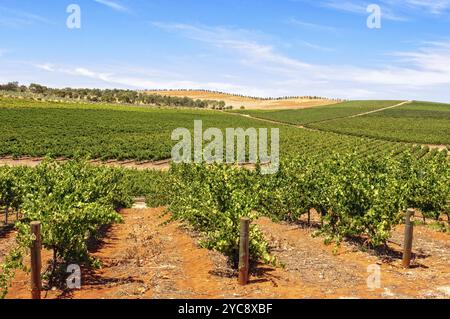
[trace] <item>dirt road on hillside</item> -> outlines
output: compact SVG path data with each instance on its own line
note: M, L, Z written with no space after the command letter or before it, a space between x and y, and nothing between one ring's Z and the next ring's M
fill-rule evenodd
M390 109L396 108L407 104L410 104L414 101L405 101L398 104L392 106L379 109L372 111L362 113L351 116L348 118L354 118L359 117L384 111Z

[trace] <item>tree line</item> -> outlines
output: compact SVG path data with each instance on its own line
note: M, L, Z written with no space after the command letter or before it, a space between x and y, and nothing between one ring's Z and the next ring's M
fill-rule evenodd
M194 99L187 97L176 97L164 95L152 94L133 90L113 89L99 89L77 88L50 88L39 84L33 83L28 86L21 85L17 82L12 82L5 84L0 84L0 92L12 92L30 96L40 99L48 99L80 101L95 103L107 103L130 104L158 106L186 107L197 108L227 109L232 108L223 101Z

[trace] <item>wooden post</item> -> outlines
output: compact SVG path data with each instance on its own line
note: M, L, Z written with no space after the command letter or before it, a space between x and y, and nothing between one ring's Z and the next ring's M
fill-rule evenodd
M413 232L413 224L411 223L411 219L415 214L415 210L413 209L408 209L406 214L405 231L404 242L403 249L404 247L402 264L404 268L409 268L410 266L411 258L412 254Z
M240 239L239 262L239 285L247 285L249 280L249 238L250 218L242 218L240 226Z
M8 206L6 206L5 211L5 226L9 226L8 225L9 220L8 222L9 209Z
M31 233L32 237L31 252L31 287L32 299L41 299L41 291L42 287L41 280L41 266L42 268L41 261L41 222L31 222Z
M311 225L311 209L309 209L308 212L308 227L312 226Z

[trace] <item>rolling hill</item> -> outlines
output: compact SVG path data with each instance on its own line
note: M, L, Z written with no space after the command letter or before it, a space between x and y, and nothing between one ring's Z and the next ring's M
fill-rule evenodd
M151 94L164 95L178 97L188 97L193 99L208 100L217 100L224 101L227 106L233 106L234 109L238 109L243 106L245 109L256 110L273 110L296 109L303 109L317 106L330 105L340 102L334 100L325 98L305 97L270 98L265 98L251 97L212 91L196 90L151 90L144 92Z

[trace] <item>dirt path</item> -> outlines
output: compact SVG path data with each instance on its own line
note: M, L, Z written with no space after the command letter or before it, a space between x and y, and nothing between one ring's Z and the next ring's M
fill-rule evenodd
M362 251L352 244L346 242L334 255L332 246L323 245L323 238L313 238L311 229L284 223L276 224L265 218L260 219L258 223L269 241L273 253L285 266L281 268L258 265L255 269L249 285L244 287L238 285L235 273L228 265L225 256L198 247L198 237L178 223L162 224L168 217L161 217L164 208L123 210L124 223L112 227L106 231L104 239L92 247L93 255L102 261L103 267L99 270L83 270L82 290L69 292L56 289L44 294L46 298L100 298L111 299L142 298L160 299L178 298L185 299L210 298L450 298L450 235L434 232L424 227L416 228L414 249L415 254L414 268L406 270L399 267L399 248L392 244L390 253L385 256L378 256ZM29 298L29 274L18 272L8 298ZM367 287L368 266L378 264L381 268L381 287L372 290ZM400 241L403 229L401 227L394 232L393 241ZM45 251L43 260L48 260L51 254Z
M89 163L99 166L118 167L141 170L151 169L158 170L168 170L170 166L170 160L152 161L137 161L131 160L125 161L111 160L107 161L95 160L90 160ZM20 166L35 167L39 165L45 158L39 157L34 158L32 157L23 157L16 159L10 156L5 157L0 157L0 166ZM55 160L62 163L68 160L63 158L59 158Z
M222 111L223 112L227 114L232 115L244 117L262 122L264 122L277 125L281 125L311 131L320 132L320 130L312 128L306 127L306 126L294 124L267 119L255 117L248 114L238 113L234 113Z
M448 149L450 149L446 146L448 145L439 145L429 144L425 144L420 146L427 146L431 149L437 149L441 151Z
M350 118L354 118L363 116L375 113L384 111L390 109L396 108L407 104L410 104L414 101L405 101L398 104L391 106L375 110L358 114L347 117Z
M232 271L228 267L225 258L221 255L198 247L197 241L190 232L177 223L161 224L168 219L160 217L165 209L129 209L123 211L124 223L111 227L105 234L105 239L93 248L93 255L102 261L103 268L95 271L83 271L82 282L82 287L81 291L67 292L56 289L47 293L44 298L102 298L106 299L127 298L160 298L164 299L177 298L187 299L198 298L230 298L245 297L264 298L268 295L263 292L273 287L272 283L265 278L260 283L258 278L253 279L254 285L244 288L239 287ZM29 298L29 275L19 271L7 298ZM43 260L50 259L50 253L45 251Z
M402 247L392 243L389 244L389 250L384 254L377 254L361 250L360 246L346 241L335 253L335 245L327 246L323 244L323 238L311 236L315 230L292 224L275 224L267 219L261 219L259 223L270 242L275 244L274 254L285 263L286 269L291 276L298 278L312 286L320 287L323 297L356 298L450 298L450 235L436 233L424 227L418 227L415 232L413 269L404 270L401 266ZM372 290L368 288L367 281L369 274L368 267L379 266L381 271L381 288ZM400 226L393 233L393 242L402 242L404 227Z
M140 162L132 160L125 161L111 160L107 161L95 160L89 160L88 163L97 166L103 166L115 168L123 168L141 170L155 170L168 171L170 168L171 160L151 161L140 161ZM6 157L0 157L0 166L4 166L19 167L19 166L34 167L38 166L45 158L39 157L35 158L29 157L23 157L16 159L14 159L10 156ZM240 167L248 169L255 169L256 165L251 163L244 163L242 164L235 164ZM56 161L60 163L67 161L67 159L61 158L56 159ZM261 163L262 167L268 164L266 163Z

